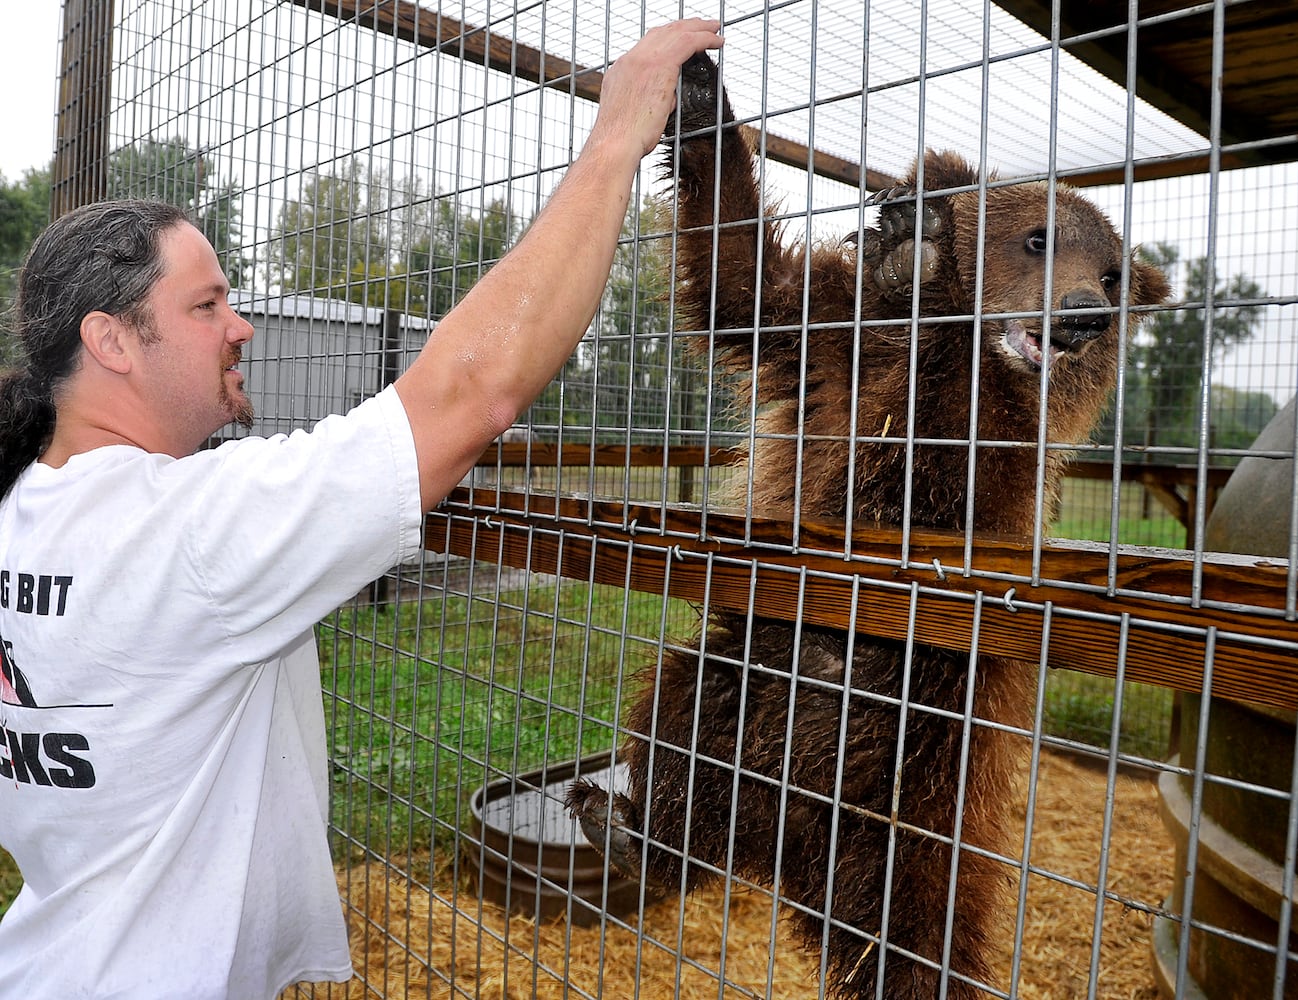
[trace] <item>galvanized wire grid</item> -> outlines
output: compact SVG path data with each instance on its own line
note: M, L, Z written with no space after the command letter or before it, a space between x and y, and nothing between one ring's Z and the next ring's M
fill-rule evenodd
M703 959L689 902L632 892L630 909L612 913L613 883L580 867L581 836L554 802L574 760L602 758L626 733L622 707L656 661L691 644L708 610L656 594L499 563L489 513L506 492L538 498L570 493L657 508L729 495L740 472L719 464L684 472L666 460L667 447L729 448L748 440L749 403L688 359L665 299L672 241L660 217L633 215L607 300L575 358L519 426L516 441L567 448L619 445L663 450L649 467L487 463L469 478L474 506L451 504L439 525L480 531L483 545L468 558L434 552L394 570L319 627L335 792L331 832L357 960L352 986L296 990L314 996L627 995L612 974L629 964L640 995L818 996L819 957L792 992L778 970L795 948L777 917L796 906L721 870L720 952ZM313 2L118 0L105 194L148 193L187 203L223 253L241 308L258 328L246 365L262 433L288 432L370 396L404 367L445 312L515 239L554 187L595 117L571 80L551 88L392 36L379 3L336 17ZM1052 976L1032 944L1043 883L1088 899L1093 918L1082 962L1052 973L1067 996L1110 996L1106 933L1133 918L1165 968L1166 994L1192 998L1201 949L1237 950L1260 977L1259 996L1295 996L1292 912L1298 803L1293 716L1123 682L1132 630L1192 641L1211 695L1217 632L1111 614L1101 623L1120 632L1111 679L1040 668L1032 725L1010 728L1027 753L1017 852L998 858L1020 886L1003 978L985 996L1035 996ZM722 68L738 117L755 127L897 177L923 147L954 148L1013 177L1059 181L1092 167L1220 148L1219 137L1195 135L989 4L793 1L779 6L726 5ZM1110 422L1117 460L1208 469L1235 467L1260 428L1298 389L1295 167L1291 164L1087 189L1133 244L1174 246L1175 319L1193 316L1198 266L1220 317L1248 316L1249 336L1216 350L1210 326L1186 355L1193 391L1171 413L1139 405L1145 371L1133 357L1124 373L1128 408ZM585 67L600 69L678 6L647 2L425 5L415 25L440 15ZM1197 490L1187 530L1135 483L1069 479L1057 535L1094 539L1116 556L1131 542L1178 547L1202 565L1211 491ZM791 233L834 239L875 222L856 187L769 162L761 179ZM1087 873L1040 864L1041 845L1061 836L1056 817L1037 815L1058 753L1094 761L1100 797ZM1159 783L1168 896L1114 882L1128 773ZM912 610L917 601L1009 601L1013 581L986 580L986 593L964 598L911 585L863 583ZM742 929L730 907L757 900L757 939L770 945L764 974L737 973ZM537 549L601 525L593 501L584 515L530 528ZM523 804L500 845L487 844L481 813L502 794ZM1265 730L1266 766L1226 756L1253 724ZM1281 616L1294 618L1298 507L1288 507L1289 592ZM1238 889L1238 852L1264 861L1268 888ZM536 923L500 916L500 901L531 914L549 896L559 910ZM636 203L666 190L651 162L639 182ZM1043 645L1052 621L1086 616L1060 605L1044 608ZM727 563L690 554L708 586ZM1293 643L1257 641L1270 657L1294 661ZM546 849L554 837L558 866L533 875ZM964 738L1000 723L966 716ZM1117 586L1110 578L1071 586L1100 594ZM1239 841L1260 826L1266 843L1246 850ZM1114 464L1112 444L1080 456ZM1293 461L1293 435L1269 459ZM905 907L905 885L878 889ZM591 922L593 945L570 925ZM814 554L861 558L848 547ZM513 875L491 888L488 869Z

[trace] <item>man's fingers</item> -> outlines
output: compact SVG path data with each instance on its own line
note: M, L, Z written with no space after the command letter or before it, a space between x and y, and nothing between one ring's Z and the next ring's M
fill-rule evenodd
M605 75L601 95L601 110L596 122L597 130L602 126L615 134L637 139L639 156L649 152L658 142L667 116L675 105L677 81L681 66L692 54L722 46L719 20L693 18L673 22L650 29L635 46L613 63Z

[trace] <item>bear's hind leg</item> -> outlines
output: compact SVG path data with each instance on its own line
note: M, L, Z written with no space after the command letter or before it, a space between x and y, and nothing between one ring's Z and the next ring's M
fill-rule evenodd
M629 788L624 796L581 781L570 787L566 801L588 840L602 852L607 844L609 860L626 874L664 892L690 891L729 868L758 877L769 876L776 834L778 783L749 775L736 779L742 670L727 657L707 656L701 665L697 651L672 650L663 657L656 685L644 689L630 708L627 724L632 733L619 750L618 759L629 767Z

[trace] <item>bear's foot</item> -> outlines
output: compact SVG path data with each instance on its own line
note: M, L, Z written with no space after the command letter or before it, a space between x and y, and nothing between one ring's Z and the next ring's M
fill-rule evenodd
M917 209L914 190L906 185L879 191L868 199L865 204L880 207L878 229L865 230L865 239L860 249L864 261L874 267L866 267L878 290L889 298L898 298L910 295L917 280L921 286L936 277L939 271L938 247L933 239L944 230L944 219L938 204L925 200L919 212L919 233L920 243L918 259L915 250L915 242Z
M632 801L622 793L615 793L611 798L606 790L583 778L570 784L565 800L566 808L578 821L585 837L596 849L606 854L607 860L628 878L638 882L641 877L641 855L643 840L640 831L639 813Z
M716 127L719 118L722 123L734 121L734 117L725 90L721 85L717 66L707 55L696 53L682 65L678 107L670 114L664 129L664 139L670 143L676 135L678 116L680 133L684 135Z
M884 240L912 237L915 232L916 190L908 185L901 185L879 191L867 198L864 205L880 207L879 231ZM936 203L930 199L925 199L922 208L921 237L930 240L944 229L943 216Z
M911 295L914 286L916 271L915 240L906 238L893 250L885 255L878 265L873 269L872 274L876 287L882 292L892 297ZM936 276L938 272L938 254L935 245L928 241L921 241L918 265L919 283L922 285Z

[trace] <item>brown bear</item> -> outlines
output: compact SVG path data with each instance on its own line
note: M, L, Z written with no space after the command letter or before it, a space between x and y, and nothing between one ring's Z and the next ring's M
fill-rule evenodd
M882 194L879 228L835 245L790 246L760 200L753 152L739 131L712 60L698 56L684 66L677 124L669 124L666 165L675 175L678 326L712 333L715 366L738 377L757 405L750 494L733 498L763 514L829 517L1030 535L1033 529L1042 387L1049 442L1081 443L1102 413L1118 373L1122 284L1132 306L1159 304L1169 291L1161 271L1124 253L1123 242L1096 206L1063 185L986 183L957 155L929 153L899 188ZM1030 726L1037 666L1033 664L726 612L711 614L690 651L669 649L630 706L620 760L629 765L629 793L615 795L582 780L570 786L567 803L588 837L623 872L665 892L688 892L705 880L731 876L773 888L787 905L805 946L825 955L827 993L840 997L971 1000L994 988L1017 853L1005 830L1024 740L1005 728ZM1044 450L1045 506L1052 511L1066 455ZM976 461L970 461L971 423L976 430Z

